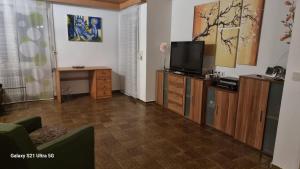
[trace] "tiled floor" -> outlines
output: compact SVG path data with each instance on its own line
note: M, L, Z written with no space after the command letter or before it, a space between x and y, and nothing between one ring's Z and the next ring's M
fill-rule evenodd
M33 115L38 115L42 117L44 125L63 125L69 129L75 128L85 124L91 124L95 126L96 168L99 169L264 169L268 168L271 159L223 134L206 127L201 127L173 113L164 111L159 107L154 104L150 104L146 105L135 101L121 94L117 94L111 99L103 101L95 101L86 96L72 99L60 105L56 104L52 101L35 102L24 104L13 105L10 109L9 114L0 117L0 122L6 122Z

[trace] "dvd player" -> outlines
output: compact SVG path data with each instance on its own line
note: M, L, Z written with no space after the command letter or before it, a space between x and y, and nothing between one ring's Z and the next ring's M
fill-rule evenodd
M234 77L223 77L221 78L217 81L216 86L221 88L228 89L233 91L237 91L238 89L239 83L239 79Z

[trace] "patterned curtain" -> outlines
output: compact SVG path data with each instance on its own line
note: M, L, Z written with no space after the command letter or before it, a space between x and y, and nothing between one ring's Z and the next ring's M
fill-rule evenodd
M127 95L136 98L137 96L137 66L138 44L138 36L139 14L139 10L138 6L134 6L124 10L120 12L120 21L119 44L119 71L121 83L121 88L122 92Z
M0 17L0 38L3 39L5 37L4 41L0 45L1 52L0 57L1 66L0 67L0 83L3 83L5 90L5 98L6 102L15 102L32 100L49 99L53 98L52 71L49 44L49 39L47 15L47 5L45 1L39 0L2 0L0 3L0 12L4 13Z

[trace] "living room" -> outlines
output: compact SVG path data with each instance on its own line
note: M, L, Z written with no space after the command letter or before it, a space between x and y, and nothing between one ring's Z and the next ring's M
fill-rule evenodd
M300 161L299 112L298 108L300 72L299 67L298 49L300 21L300 9L297 0L196 0L46 0L1 0L0 5L0 36L2 40L0 44L0 82L1 86L0 141L3 146L0 153L0 169L18 169L53 168L75 169L142 168L186 168L225 169L229 168L244 169L264 169L268 168L299 169Z

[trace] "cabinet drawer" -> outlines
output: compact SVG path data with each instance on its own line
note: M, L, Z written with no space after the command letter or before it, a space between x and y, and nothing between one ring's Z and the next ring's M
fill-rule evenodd
M111 79L111 70L98 70L96 74L97 79Z
M184 95L184 89L185 91L183 84L182 87L173 85L169 85L168 87L168 91L171 92L181 95Z
M169 78L168 79L170 84L174 83L177 84L182 84L183 86L184 82L184 77L173 75L169 75Z
M181 115L183 115L183 105L179 105L175 103L171 102L168 102L168 109L177 113Z
M96 88L97 92L96 92L97 94L97 98L102 98L111 97L112 95L112 83L110 79L98 79L97 82L96 86L97 90Z
M97 80L97 90L100 89L110 89L111 90L112 89L111 80Z
M112 95L112 91L110 90L98 90L97 93L97 98L111 97Z
M183 105L183 101L184 101L182 94L181 96L173 93L169 93L168 96L168 100L173 101L171 102L177 103L181 105Z

